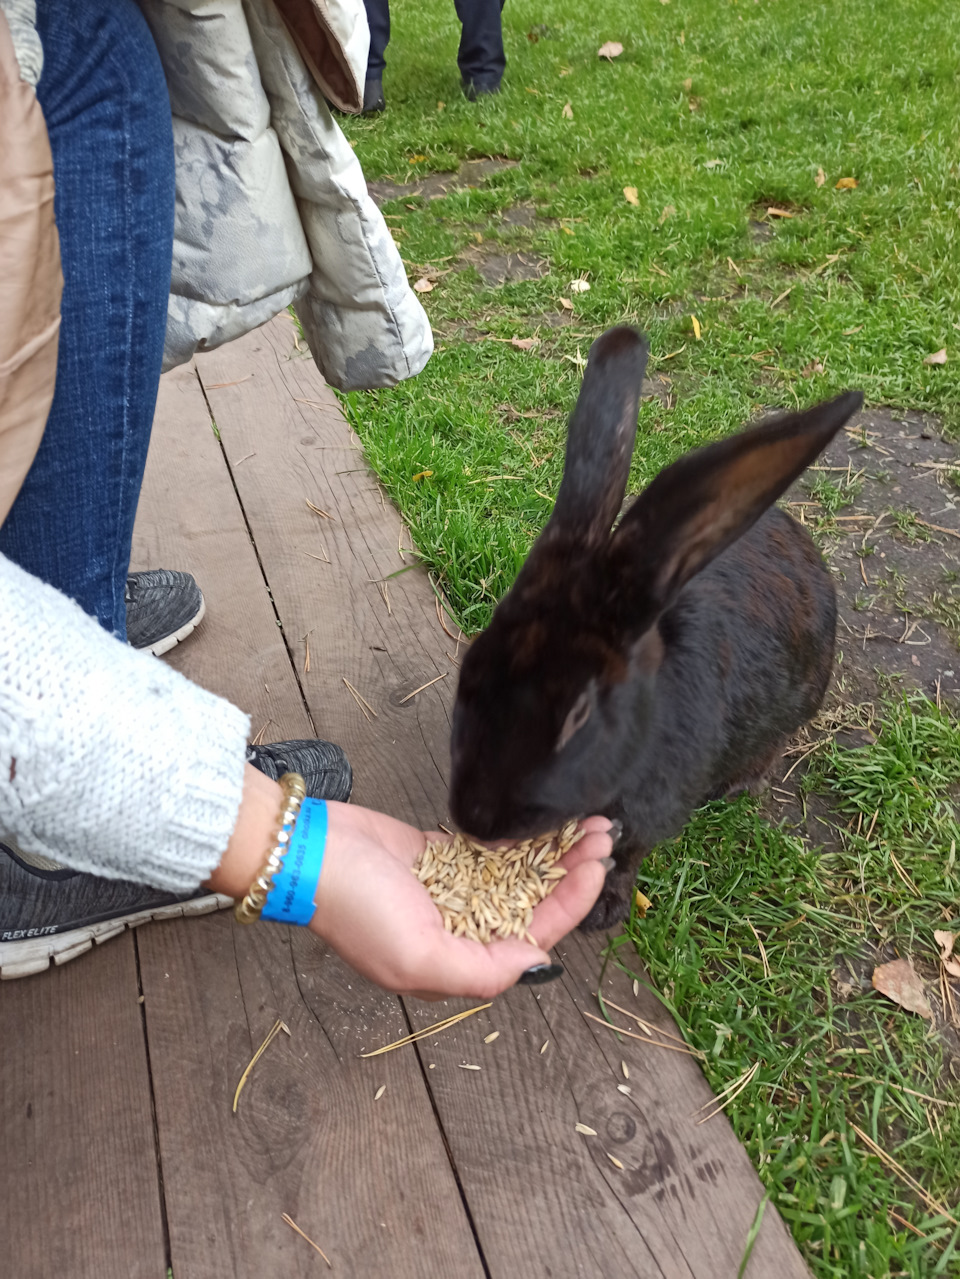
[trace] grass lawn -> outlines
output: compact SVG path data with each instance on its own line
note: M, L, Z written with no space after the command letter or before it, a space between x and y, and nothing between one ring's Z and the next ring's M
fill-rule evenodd
M471 106L461 98L455 55L459 29L451 0L395 1L384 117L344 122L368 178L408 184L482 156L514 161L469 186L397 197L383 206L412 278L433 286L423 293L438 349L422 375L390 391L344 397L367 451L465 630L481 629L547 517L560 479L566 423L590 343L609 324L635 322L651 335L650 396L643 403L631 487L636 490L685 449L735 429L765 407L805 405L852 385L877 404L934 411L950 432L960 432L960 7L945 0L878 5L867 0L598 0L585 18L569 4L510 1L503 15L509 64L502 95ZM645 865L639 882L655 907L630 925L617 959L629 968L635 947L691 1043L707 1052L710 1082L719 1091L757 1069L726 1110L816 1276L960 1275L959 1229L871 1151L854 1124L960 1221L960 1070L948 1007L928 1023L870 989L871 962L910 954L921 971L937 972L933 928L960 931L955 795L960 776L960 728L953 716L892 689L873 745L854 752L824 746L803 782L810 796L822 791L837 814L838 833L825 852L769 822L751 801L702 809L676 846L660 849ZM613 39L625 48L613 62L598 59L598 46ZM923 363L945 347L946 364Z

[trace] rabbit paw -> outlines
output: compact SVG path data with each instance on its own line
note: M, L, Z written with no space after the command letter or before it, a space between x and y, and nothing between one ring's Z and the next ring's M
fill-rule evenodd
M636 876L636 869L632 867L626 871L615 869L608 872L604 885L596 902L589 913L580 924L580 930L587 932L610 928L620 924L630 913L630 896Z

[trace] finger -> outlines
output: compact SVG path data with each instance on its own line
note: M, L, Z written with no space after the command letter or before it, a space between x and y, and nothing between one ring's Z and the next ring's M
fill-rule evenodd
M569 871L581 864L588 861L596 861L610 856L613 844L609 834L605 831L596 831L586 835L567 853L556 864Z

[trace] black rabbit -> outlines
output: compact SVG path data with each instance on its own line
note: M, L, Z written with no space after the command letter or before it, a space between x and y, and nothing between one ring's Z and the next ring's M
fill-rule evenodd
M791 735L818 710L827 687L834 654L836 603L832 579L808 533L773 503L817 456L863 401L855 391L689 453L658 475L611 532L623 499L637 427L638 403L649 347L637 331L619 326L595 341L569 428L564 473L554 510L508 594L463 658L453 722L451 812L459 827L478 839L522 838L556 828L569 818L597 812L622 821L623 831L603 893L583 926L599 929L626 915L638 863L655 844L678 833L693 810L708 799L761 785Z

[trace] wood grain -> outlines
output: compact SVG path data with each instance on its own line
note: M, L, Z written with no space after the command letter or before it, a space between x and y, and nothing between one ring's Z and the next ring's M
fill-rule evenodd
M264 1275L314 1276L325 1268L318 1255L281 1220L285 1212L328 1254L338 1274L363 1279L398 1276L481 1276L482 1270L416 1057L399 1055L373 1063L358 1058L363 1047L407 1032L401 1002L360 980L308 933L273 925L242 928L227 914L151 926L138 936L174 1274L262 1279ZM183 369L164 377L138 525L137 554L141 562L188 568L198 576L208 601L208 616L194 637L171 657L180 670L254 713L254 726L269 722L266 740L313 734L270 598L276 570L270 556L255 552L195 372ZM230 1108L240 1074L278 1017L291 1029L270 1045L242 1092L236 1116ZM263 454L280 446L279 396L258 407ZM285 538L282 502L277 529L281 563L296 559L292 528ZM234 435L232 406L214 404L221 436ZM360 638L343 630L340 647L347 660ZM319 667L327 661L320 643L313 649Z
M55 1274L77 1279L156 1279L165 1274L166 1259L149 1081L132 934L127 933L70 963L35 976L4 983L0 990L0 1123L3 1156L0 1162L0 1235L3 1251L0 1271L14 1279L48 1279Z

